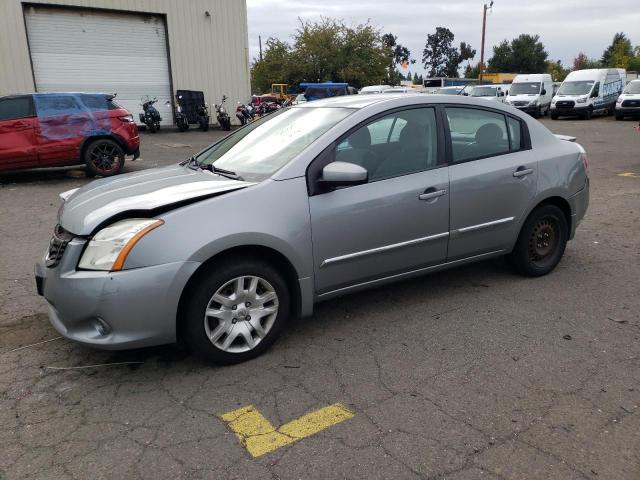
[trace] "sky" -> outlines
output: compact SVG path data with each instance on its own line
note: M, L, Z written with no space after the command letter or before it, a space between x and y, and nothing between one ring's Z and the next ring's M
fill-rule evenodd
M263 46L269 36L289 41L299 24L298 17L304 20L318 19L321 15L342 19L349 24L357 24L369 21L382 29L384 33L390 32L398 37L398 42L408 47L416 64L410 67L410 71L425 72L421 64L422 54L427 34L434 32L437 26L445 26L454 33L456 46L462 41L470 43L477 52L474 63L480 60L480 52L483 0L315 0L247 0L248 15L250 59L258 57L258 35L262 36ZM634 46L640 44L640 0L620 0L610 3L605 0L496 0L487 18L485 60L491 56L492 47L504 39L510 40L522 33L539 35L552 60L561 60L564 66L570 66L578 52L583 51L591 58L600 58L604 50L611 42L614 34L619 31L625 32Z

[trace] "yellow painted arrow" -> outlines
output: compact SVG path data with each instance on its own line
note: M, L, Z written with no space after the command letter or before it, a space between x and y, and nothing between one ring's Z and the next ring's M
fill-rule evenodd
M221 417L235 433L241 443L253 457L257 457L312 435L341 422L351 418L355 415L340 403L336 403L305 415L276 428L252 405L247 406L224 414Z

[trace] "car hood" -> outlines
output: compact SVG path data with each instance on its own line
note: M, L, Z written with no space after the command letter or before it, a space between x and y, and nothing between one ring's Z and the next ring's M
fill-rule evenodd
M510 101L529 101L527 102L533 101L539 98L539 95L520 94L518 95L508 95L506 98Z
M64 202L58 213L58 223L66 230L77 235L89 235L99 226L116 216L120 217L128 212L134 215L151 215L160 210L244 188L254 184L226 178L204 170L196 170L180 165L167 167L156 168L130 174L97 180L79 189L65 192L60 195Z

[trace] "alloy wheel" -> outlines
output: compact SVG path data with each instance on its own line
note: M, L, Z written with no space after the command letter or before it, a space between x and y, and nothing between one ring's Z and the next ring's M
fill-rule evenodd
M215 347L225 352L232 353L240 353L252 350L262 341L272 328L278 315L279 303L278 296L273 286L263 278L256 276L242 276L233 279L221 286L210 299L207 305L204 317L204 326L206 335Z
M96 142L90 147L89 154L89 160L96 170L100 175L107 176L116 171L120 168L124 160L124 156L118 146L111 142Z

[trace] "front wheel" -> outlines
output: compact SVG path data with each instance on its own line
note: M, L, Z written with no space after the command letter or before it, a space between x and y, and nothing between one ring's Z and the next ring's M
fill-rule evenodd
M563 211L555 205L547 204L537 208L530 214L522 228L515 246L508 258L517 272L525 276L535 277L545 275L551 272L560 261L564 253L568 239L568 226L567 219Z
M290 315L290 295L286 282L280 273L270 265L258 259L236 257L217 263L202 274L196 284L190 289L181 318L185 340L196 355L219 364L235 364L255 357L267 350L280 334Z
M619 121L622 120L623 120L624 116L620 113L619 112L615 112L615 119Z
M89 144L84 153L84 161L86 165L86 171L88 176L97 176L106 177L114 175L121 172L124 166L125 158L125 152L119 144L110 139L105 138L96 140Z
M551 111L550 116L552 120L556 120L560 117L559 116L557 113L553 112L552 112Z
M589 108L584 114L583 116L584 120L590 120L592 116L593 112L592 108Z

